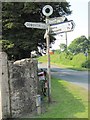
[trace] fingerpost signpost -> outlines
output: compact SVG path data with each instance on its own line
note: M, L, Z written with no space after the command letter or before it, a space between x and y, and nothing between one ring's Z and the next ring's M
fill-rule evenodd
M65 33L73 31L74 29L75 24L74 24L73 20L72 20L65 22L64 23L65 17L66 16L51 18L49 18L50 14L51 16L53 12L53 10L52 6L48 5L47 5L43 7L42 11L43 15L44 15L46 16L45 23L35 22L25 22L25 23L24 25L28 28L32 28L45 29L46 31L44 35L44 39L46 39L47 49L47 66L48 82L48 102L51 102L51 78L50 63L50 52L49 54L50 48L50 39L49 35L52 34L50 35L55 35L63 33Z
M49 17L53 12L53 8L49 5L45 5L47 6L43 7L42 12L46 17L46 23L47 27L46 32L44 36L45 39L46 37L47 49L47 66L48 80L48 102L51 102L51 78L50 65L50 55L49 50L50 52L50 45L49 47L50 43L50 38L49 37L50 29L50 25L48 19L49 21ZM48 9L48 13L47 11Z

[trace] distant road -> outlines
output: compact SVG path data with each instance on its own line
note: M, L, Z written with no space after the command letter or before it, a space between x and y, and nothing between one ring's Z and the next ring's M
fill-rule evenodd
M51 65L51 74L53 77L60 78L64 80L72 83L82 87L88 90L88 77L90 76L90 72L88 75L88 71L78 71L64 68L61 68L54 65ZM39 68L46 68L47 65L45 64L39 63L38 67L39 65Z

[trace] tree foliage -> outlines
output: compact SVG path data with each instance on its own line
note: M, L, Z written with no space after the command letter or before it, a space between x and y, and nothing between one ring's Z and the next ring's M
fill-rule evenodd
M31 57L30 56L31 51L36 50L37 52L37 46L41 47L42 48L46 47L46 41L43 37L45 32L45 30L33 29L27 29L24 25L25 22L30 22L28 21L37 22L44 22L45 18L45 17L42 13L42 9L47 3L42 2L38 3L30 2L6 2L2 3L2 26L3 24L2 33L2 39L4 40L8 40L10 43L14 44L13 47L13 51L11 51L11 54L8 53L8 48L7 50L4 48L3 50L7 51L7 52L10 56L9 57L10 59L12 54L13 55L15 59L19 59L27 57ZM52 13L51 17L55 17L65 15L70 15L71 13L70 8L69 10L70 4L66 2L60 2L56 3L51 2L49 3L48 1L48 4L52 5L52 6L54 10L53 15ZM51 36L50 42L54 42L55 39L52 37ZM6 42L5 44L7 43L7 42L8 41L4 41L2 42Z
M84 52L85 54L85 51L90 49L90 39L88 39L84 36L80 36L82 37L79 37L73 40L71 44L69 45L68 49L73 53L77 54L81 52Z
M67 47L67 45L62 43L61 45L60 43L60 50L62 51L66 51Z

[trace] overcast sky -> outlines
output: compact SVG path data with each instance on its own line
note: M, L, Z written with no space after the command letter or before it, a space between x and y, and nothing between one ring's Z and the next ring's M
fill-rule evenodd
M68 46L71 42L72 41L76 38L81 36L82 35L86 35L84 36L88 37L88 4L89 0L67 0L68 3L69 1L71 6L70 9L72 10L72 14L67 17L69 21L70 20L73 20L75 24L75 28L74 31L70 32L67 33L67 36ZM62 38L61 35L57 36L57 39L55 43L52 47L54 48L52 49L58 49L61 42L62 43L66 43L65 36L64 32Z

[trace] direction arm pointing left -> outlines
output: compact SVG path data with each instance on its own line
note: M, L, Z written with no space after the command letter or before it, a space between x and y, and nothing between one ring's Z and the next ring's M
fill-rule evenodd
M43 29L47 29L47 25L44 23L42 23L38 22L40 23L32 22L25 22L25 24L24 25L28 28L34 28Z

